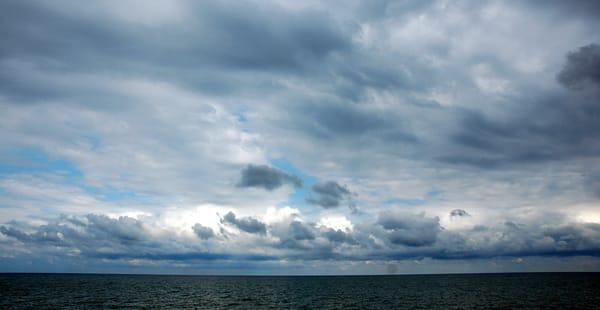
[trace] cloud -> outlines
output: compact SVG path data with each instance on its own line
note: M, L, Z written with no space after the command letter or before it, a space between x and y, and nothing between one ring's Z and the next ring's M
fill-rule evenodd
M227 223L232 225L236 227L242 231L252 234L265 234L267 229L266 224L254 218L250 217L237 218L235 214L230 211L222 218L222 223Z
M314 240L315 238L315 234L312 228L298 221L292 221L290 224L290 236L295 240Z
M303 181L294 175L287 174L277 169L264 165L254 165L250 164L241 171L241 178L238 184L239 187L256 187L263 188L267 190L273 190L279 188L285 184L289 184L295 187L302 187Z
M316 240L318 231L314 226L314 223L305 223L293 218L291 221L283 221L271 230L271 234L276 237L278 241L273 246L293 251L303 251L303 254L309 257L314 255L313 251L320 246L316 244Z
M585 83L589 83L593 85L600 86L600 45L596 44L591 44L580 47L577 51L571 52L567 55L567 61L563 68L557 76L557 80L568 88L575 89L584 87Z
M328 181L326 182L317 183L312 186L312 191L317 194L317 196L308 198L306 201L312 204L320 206L326 209L338 207L343 201L347 201L353 209L353 202L351 201L352 195L350 191L345 185L341 185L334 181Z
M128 250L134 251L139 248L151 248L154 241L150 240L147 230L143 227L143 223L135 219L128 217L110 218L106 215L94 214L89 214L82 217L68 216L34 228L30 233L15 227L0 226L0 233L10 236L32 247L39 247L42 251L54 248L59 251L63 249L74 250L92 256L99 252L113 253Z
M295 220L279 222L267 227L247 219L239 219L228 214L227 218L240 228L257 227L277 239L249 239L247 235L231 235L222 241L223 245L214 244L208 249L169 228L159 228L150 217L142 221L127 217L111 218L102 215L64 216L42 225L22 225L18 223L0 225L0 249L10 249L16 259L22 259L21 255L70 259L74 256L94 260L110 260L115 262L141 259L148 262L225 261L250 262L287 260L291 262L309 260L314 261L333 260L341 262L411 259L425 257L448 260L481 259L505 256L516 257L547 256L551 257L570 256L600 256L600 225L595 223L584 223L570 222L564 217L553 215L540 216L533 220L527 220L517 224L511 221L498 221L483 229L441 229L438 218L419 213L385 211L380 214L377 221L357 223L353 231L327 228ZM194 233L211 231L200 225L194 225ZM280 225L285 230L277 230Z
M110 218L105 215L89 214L82 218L64 217L65 222L51 223L39 226L33 233L27 233L16 228L4 226L0 227L0 232L24 242L30 242L44 244L53 244L59 246L68 246L73 243L84 242L89 239L90 244L81 244L87 247L94 247L95 244L102 243L110 245L122 245L126 246L147 241L147 232L143 227L141 222L135 219L128 217Z
M108 237L116 238L121 242L126 243L140 241L146 238L146 234L141 222L132 218L123 216L116 219L107 218L107 216L90 214L87 217L88 222L86 227L89 232L99 239L110 238Z
M583 182L584 187L586 190L588 192L594 197L600 198L600 171L594 170L590 171L584 175Z
M23 242L27 242L35 239L31 236L16 228L12 227L0 226L0 232L5 235L14 238Z
M381 213L378 218L378 224L382 226L387 232L387 237L392 244L409 246L414 247L418 247L431 245L435 243L441 228L438 217L427 218L424 213L418 215L386 211Z
M469 217L470 215L467 211L460 209L455 209L450 212L450 216L451 218L458 217Z
M52 60L48 69L70 72L95 71L103 68L128 75L137 74L158 77L162 75L185 85L211 92L221 92L233 89L222 73L236 70L301 73L312 70L315 65L326 60L331 53L347 51L351 46L351 37L323 12L307 11L289 12L277 6L254 3L240 3L225 6L218 2L182 3L172 4L186 7L173 13L171 20L146 23L135 23L135 18L123 20L122 6L107 4L94 4L86 7L74 4L55 6L50 6L43 2L20 3L16 0L2 3L2 27L4 36L12 41L12 46L0 49L5 59L17 58L21 55L29 59L41 57ZM8 76L1 76L3 92L21 100L34 101L73 94L73 91L52 88L53 80L33 79L17 72L11 81ZM204 75L206 71L214 71L214 80L210 80ZM34 22L44 27L27 27ZM47 47L42 53L40 46ZM196 30L186 31L191 26Z
M531 96L521 95L521 105L512 103L508 112L496 116L472 109L464 110L459 113L460 125L458 132L451 133L451 139L454 143L436 158L442 162L454 165L465 165L485 169L495 169L513 166L523 166L556 161L567 161L579 158L596 158L600 153L600 144L595 142L600 135L600 126L595 118L600 109L597 103L598 89L595 85L599 83L598 73L600 66L600 46L591 43L567 54L565 65L555 78L567 88L583 90L579 92L568 91L540 92Z
M195 234L201 239L206 240L214 237L215 235L214 231L210 227L206 227L200 224L195 224L192 228Z
M356 242L352 236L347 232L343 231L340 229L331 229L331 228L327 230L322 234L330 241L336 243L343 243L356 244Z

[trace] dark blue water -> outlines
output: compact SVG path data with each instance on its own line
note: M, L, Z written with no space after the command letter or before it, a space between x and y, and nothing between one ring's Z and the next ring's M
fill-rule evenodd
M0 274L0 309L83 308L180 308L215 309L221 308L268 309L291 308L326 309L382 309L391 308L434 309L600 309L600 273L549 273L545 274L499 274L453 275L385 276L299 277L223 277L187 276L102 275L62 274Z

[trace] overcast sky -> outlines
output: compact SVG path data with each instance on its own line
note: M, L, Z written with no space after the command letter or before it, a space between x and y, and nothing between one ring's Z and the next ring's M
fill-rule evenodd
M0 4L0 271L105 272L208 274L350 274L600 270L600 1L169 1L36 1L6 0Z

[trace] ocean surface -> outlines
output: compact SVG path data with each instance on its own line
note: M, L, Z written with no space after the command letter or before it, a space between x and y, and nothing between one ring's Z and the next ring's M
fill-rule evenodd
M71 274L0 274L0 309L89 308L128 308L263 309L399 309L600 309L600 273L538 273L534 274L477 274L443 275L357 276L293 276L271 277L111 275Z

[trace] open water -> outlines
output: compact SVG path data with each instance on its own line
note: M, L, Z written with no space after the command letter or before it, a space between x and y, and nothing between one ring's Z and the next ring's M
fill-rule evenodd
M600 309L600 273L525 273L518 274L405 275L395 276L283 276L279 277L188 276L114 275L78 274L0 274L0 309L114 308L235 309L451 309Z

